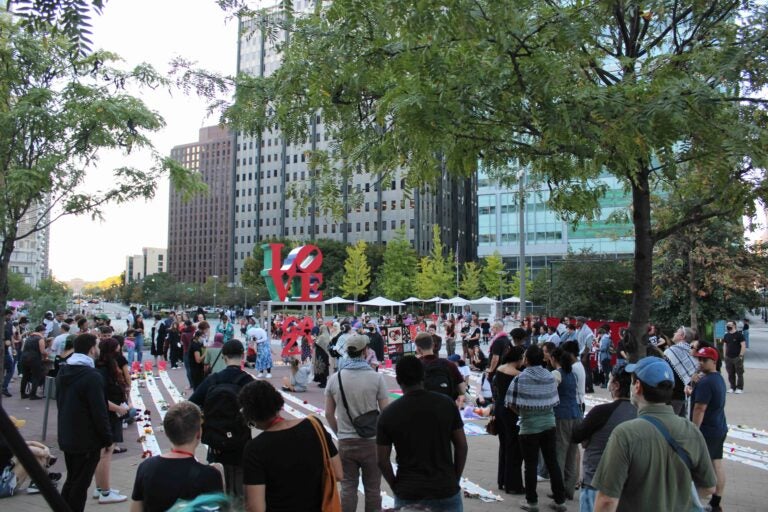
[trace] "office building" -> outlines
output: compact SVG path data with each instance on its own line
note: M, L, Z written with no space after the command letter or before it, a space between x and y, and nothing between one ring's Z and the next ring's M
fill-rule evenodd
M174 147L170 156L187 168L199 172L208 189L207 194L198 194L186 201L176 190L170 190L168 237L168 260L166 269L177 281L203 283L208 276L217 275L222 282L231 282L230 262L232 254L232 232L235 194L233 176L234 152L234 136L226 127L212 126L199 129L199 141Z
M146 277L158 273L166 272L168 268L167 265L167 249L161 248L148 248L144 247L141 254L126 257L125 279L127 283L140 281Z
M600 257L628 258L634 253L634 239L632 223L613 222L610 216L617 211L628 209L632 200L615 177L605 176L600 179L607 187L606 195L600 202L600 218L591 223L581 222L576 228L560 219L548 206L549 190L545 187L526 183L524 187L525 198L524 202L525 212L524 220L526 268L535 273L564 258L569 252L578 253L585 249ZM478 256L483 257L497 252L501 254L508 269L515 271L519 268L520 244L520 192L518 188L504 188L481 172L479 177L478 196Z
M474 259L476 254L476 179L450 178L444 168L440 182L422 190L407 189L403 171L387 179L362 172L354 174L348 183L339 185L339 195L345 207L341 218L335 218L321 210L314 197L315 178L309 168L308 152L328 149L332 141L323 122L322 113L318 112L309 121L309 129L304 140L294 143L287 142L278 131L268 131L258 134L237 133L235 138L233 245L231 268L237 282L245 259L252 254L253 246L273 238L290 238L299 241L311 241L315 239L332 239L350 243L363 239L370 243L384 244L395 237L399 229L403 229L415 249L424 254L430 250L433 224L440 224L443 244L458 252L459 262ZM238 46L238 71L257 76L268 76L278 68L281 58L275 47L286 40L286 33L269 38L244 21ZM305 206L287 196L292 186L310 196ZM315 2L293 1L296 12L312 8Z
M49 253L50 227L36 231L21 239L16 241L14 249L9 264L10 271L22 276L26 284L37 286L40 281L50 276L49 263ZM18 235L22 235L35 229L36 224L47 224L50 218L47 203L43 205L31 206L28 211L22 218L18 225L17 230ZM40 219L41 214L44 218Z

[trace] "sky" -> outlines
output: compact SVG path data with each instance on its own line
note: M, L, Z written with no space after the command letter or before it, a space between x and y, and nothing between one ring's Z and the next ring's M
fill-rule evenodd
M109 0L101 15L93 18L93 48L101 48L118 54L131 66L147 61L160 71L166 72L172 59L178 55L195 61L203 68L227 74L235 74L237 49L237 23L217 6L215 0ZM77 278L95 282L124 271L126 256L141 253L142 247L167 247L167 229L169 190L168 181L164 178L151 201L137 201L105 208L102 221L92 220L89 216L65 217L55 222L51 228L49 264L56 279L66 281ZM177 92L172 95L165 91L132 91L165 119L166 127L152 135L152 140L159 153L168 154L173 146L197 141L199 128L216 124L218 119L206 116L206 101ZM104 189L109 186L111 169L125 165L149 167L151 163L148 153L126 156L118 152L104 152L96 169L89 170L86 186L90 190Z

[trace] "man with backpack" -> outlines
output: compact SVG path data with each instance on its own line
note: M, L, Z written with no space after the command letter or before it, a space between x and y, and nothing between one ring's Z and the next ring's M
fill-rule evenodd
M221 350L221 356L227 364L226 368L207 377L195 390L189 400L202 408L204 421L201 441L209 447L208 462L217 462L223 464L225 479L225 492L231 496L241 496L243 485L242 454L245 446L251 438L251 431L241 414L237 399L240 389L253 380L252 376L240 369L244 353L243 345L239 340L233 339L224 344Z
M446 359L440 358L434 354L434 341L432 335L423 331L417 335L414 341L416 348L418 354L424 367L424 386L426 390L445 394L455 401L461 398L462 402L466 389L466 385L457 366L452 362Z

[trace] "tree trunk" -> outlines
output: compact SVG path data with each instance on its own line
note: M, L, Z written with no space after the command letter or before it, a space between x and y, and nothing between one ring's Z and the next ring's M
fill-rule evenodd
M633 283L633 295L630 316L629 330L634 343L629 343L628 349L630 361L635 362L646 355L647 330L652 306L652 253L654 242L651 230L651 206L647 172L642 168L632 181L633 222L635 237L634 268Z
M698 313L698 303L697 290L694 273L695 269L693 257L693 246L689 244L688 257L688 282L690 306L690 327L698 332L698 325L697 321Z
M13 234L2 241L2 249L0 249L0 304L2 307L2 315L0 315L0 330L3 334L3 346L5 343L5 312L9 291L8 279L9 275L10 258L14 248L15 242L15 231ZM3 351L0 351L0 382L5 377L5 359L4 355L6 348L3 348ZM0 406L2 403L2 394L0 394ZM12 350L12 347L8 347L7 350Z

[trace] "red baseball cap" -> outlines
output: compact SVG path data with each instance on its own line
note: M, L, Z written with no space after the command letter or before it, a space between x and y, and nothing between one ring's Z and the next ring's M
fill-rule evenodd
M700 349L696 352L695 357L699 358L703 358L710 359L714 361L718 361L719 357L719 353L715 348L709 347L705 347Z

